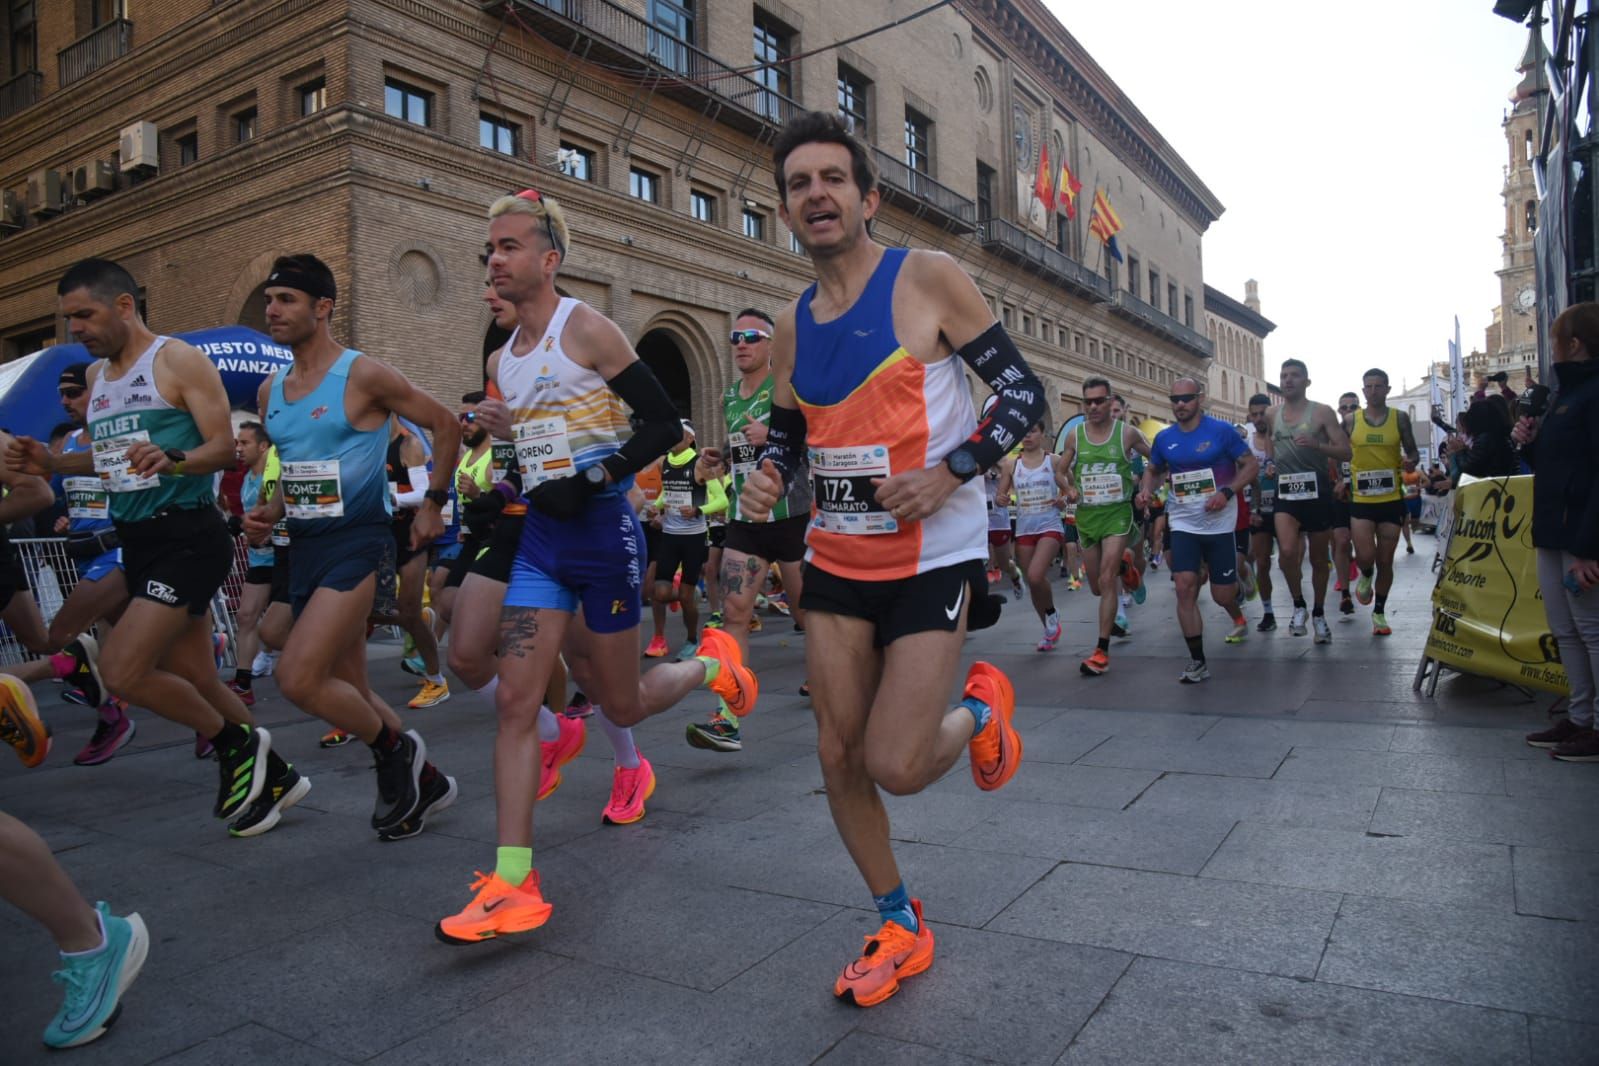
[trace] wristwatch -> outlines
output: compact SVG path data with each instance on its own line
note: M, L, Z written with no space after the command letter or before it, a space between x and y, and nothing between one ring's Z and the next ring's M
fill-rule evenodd
M599 463L585 469L582 475L593 490L597 491L605 486L606 478L606 471Z
M1230 500L1235 497L1235 490L1229 485L1225 486L1222 486L1220 490Z
M449 494L447 490L430 488L423 493L424 500L433 502L442 510L448 502L449 498Z
M980 471L976 458L967 450L958 448L945 456L944 463L951 473L964 483L977 475Z
M163 454L175 465L183 464L186 460L186 452L179 449L166 449Z

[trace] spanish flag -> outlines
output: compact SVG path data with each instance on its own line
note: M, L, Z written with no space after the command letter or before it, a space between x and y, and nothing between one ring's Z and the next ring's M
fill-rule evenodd
M1055 208L1055 191L1054 186L1050 179L1051 174L1047 149L1047 145L1041 146L1037 173L1035 181L1034 194L1044 207L1047 212L1053 212Z
M1068 220L1074 220L1076 216L1075 200L1082 189L1082 185L1071 172L1067 164L1062 160L1059 177L1058 190L1058 202Z
M1115 237L1122 227L1120 220L1110 203L1105 191L1097 189L1091 210L1090 223L1090 232L1102 241L1110 254L1119 262L1124 259L1116 243Z

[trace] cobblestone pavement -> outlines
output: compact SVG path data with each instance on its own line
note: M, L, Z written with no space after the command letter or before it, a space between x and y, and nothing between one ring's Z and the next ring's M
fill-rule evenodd
M463 796L413 841L379 844L366 824L374 794L367 753L358 746L319 752L320 729L262 684L258 716L315 789L271 834L235 841L208 815L216 778L182 731L144 713L137 742L105 767L71 766L91 718L40 687L58 747L38 771L0 758L0 806L41 831L88 896L143 913L153 936L149 960L110 1035L69 1057L82 1064L586 1063L1108 1063L1241 1062L1552 1063L1596 1061L1599 919L1599 768L1554 762L1519 738L1545 722L1548 703L1475 678L1448 677L1432 701L1410 691L1427 621L1432 538L1419 537L1388 606L1395 637L1371 638L1363 611L1321 648L1283 628L1225 647L1219 609L1205 611L1213 680L1195 687L1175 683L1185 659L1163 570L1102 679L1080 677L1076 662L1093 647L1092 598L1056 587L1066 629L1058 652L1036 654L1037 622L1023 602L965 646L1014 677L1027 761L1003 792L978 794L963 763L919 796L889 800L900 863L938 937L937 964L886 1004L864 1012L835 1002L830 982L878 923L869 897L831 826L814 753L815 726L801 697L802 639L774 615L753 642L764 694L739 755L689 749L683 725L710 708L702 692L637 731L660 782L643 823L601 826L612 768L598 728L557 793L538 807L535 858L555 915L540 931L467 949L438 944L431 924L466 901L472 872L493 864L492 714L470 693L409 717ZM12 909L0 907L5 1063L46 1062L38 1037L58 1001L50 941ZM390 647L374 647L374 678L395 702L411 692Z

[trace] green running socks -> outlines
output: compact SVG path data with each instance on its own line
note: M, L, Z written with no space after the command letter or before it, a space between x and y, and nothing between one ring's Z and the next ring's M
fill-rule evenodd
M532 849L528 847L498 847L496 858L496 874L508 884L514 887L520 887L532 870Z

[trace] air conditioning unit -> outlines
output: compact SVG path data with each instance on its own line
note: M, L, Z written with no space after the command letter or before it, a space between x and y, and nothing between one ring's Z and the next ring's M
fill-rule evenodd
M36 217L48 217L60 213L64 207L65 189L61 172L55 170L45 169L30 175L27 181L26 200L27 213Z
M119 140L119 150L120 166L123 173L154 171L159 168L158 140L158 128L153 122L141 121L121 129Z
M23 199L17 192L7 189L0 193L0 231L11 232L21 228L24 220Z
M72 192L75 197L82 200L91 200L115 191L115 175L109 161L95 160L74 169L72 176Z

